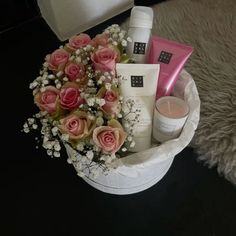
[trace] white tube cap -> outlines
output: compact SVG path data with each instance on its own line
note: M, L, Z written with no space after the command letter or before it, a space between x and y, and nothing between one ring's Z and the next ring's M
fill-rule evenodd
M136 6L132 8L130 18L129 26L132 27L139 27L152 29L153 21L153 12L152 8L143 6Z

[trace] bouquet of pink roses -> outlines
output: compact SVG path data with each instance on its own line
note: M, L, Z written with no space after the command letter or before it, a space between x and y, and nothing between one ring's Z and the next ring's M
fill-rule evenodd
M61 144L68 145L73 149L73 154L69 162L77 165L78 175L83 176L86 169L91 174L96 175L98 167L104 170L109 170L109 165L114 159L122 157L123 154L129 147L134 145L132 138L132 129L128 130L123 128L121 120L124 115L122 109L122 97L120 96L118 78L116 77L115 68L116 63L128 63L128 58L124 51L127 44L126 32L117 25L112 25L102 33L91 39L89 35L82 33L73 37L63 46L46 56L40 74L29 86L33 91L34 101L40 111L31 118L28 118L24 126L24 131L29 132L30 130L40 128L42 136L42 145L46 150L48 155L52 157L60 157ZM126 123L127 127L132 124Z

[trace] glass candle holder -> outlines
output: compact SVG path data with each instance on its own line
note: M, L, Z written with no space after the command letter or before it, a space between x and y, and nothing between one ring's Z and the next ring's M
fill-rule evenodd
M156 100L154 112L153 123L153 138L162 143L163 142L173 139L178 138L187 119L189 111L189 107L187 103L183 100L179 98L172 96L165 96Z

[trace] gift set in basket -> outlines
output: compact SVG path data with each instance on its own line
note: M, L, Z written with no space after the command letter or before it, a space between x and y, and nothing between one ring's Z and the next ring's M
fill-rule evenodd
M165 142L160 145L153 144L154 147L151 148L142 152L135 153L126 157L116 160L113 164L115 169L105 174L102 173L95 178L88 175L83 177L86 182L98 189L105 192L115 194L129 194L139 192L152 186L160 180L166 173L170 167L176 155L180 152L188 145L192 138L199 122L200 102L197 90L193 79L190 74L183 70L180 75L180 79L176 83L175 89L174 91L178 97L180 94L188 104L190 108L188 117L179 137ZM70 158L71 148L67 145L67 151ZM74 166L76 169L76 162Z
M132 9L128 34L117 25L109 26L104 32L91 39L89 35L83 33L70 38L68 42L52 53L47 55L39 76L30 84L34 97L35 104L39 107L40 111L31 118L28 118L24 126L24 132L40 128L42 137L42 145L50 157L60 157L61 146L65 146L68 156L67 162L74 166L79 176L92 186L104 192L115 194L129 194L139 192L150 187L159 181L166 173L170 167L176 154L183 150L190 142L198 125L200 109L200 102L196 86L193 79L189 73L182 68L194 49L189 46L151 35L153 13L151 8L137 6Z

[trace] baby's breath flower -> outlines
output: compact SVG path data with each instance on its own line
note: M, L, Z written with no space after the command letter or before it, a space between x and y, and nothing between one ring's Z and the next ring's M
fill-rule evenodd
M75 61L78 63L81 63L82 61L81 57L76 57Z
M90 106L94 106L95 100L96 99L92 97L90 98L89 98L86 100L89 107Z
M47 79L43 80L42 84L43 83L45 85L49 84L49 82Z
M56 136L58 133L58 127L53 127L51 130L53 135Z
M94 155L93 151L89 150L91 151L87 151L86 155L90 161L91 160L92 160Z
M112 157L109 155L107 155L106 158L105 163L110 164L112 161Z
M82 52L80 51L82 50L78 49L75 51L76 55L78 55ZM78 58L78 57L77 56L77 58Z
M55 77L55 75L51 74L49 76L48 74L48 79L54 79Z
M102 117L98 117L96 120L97 127L98 126L102 126L104 123L104 119Z
M60 152L56 151L54 151L53 154L54 157L60 157Z
M43 65L44 67L48 67L48 63L46 62L44 62Z
M43 143L45 143L50 139L46 136L44 136L43 141Z
M42 117L46 115L47 115L47 111L40 111L41 117Z
M52 142L48 141L43 143L43 147L46 149L52 149L53 147L53 146Z
M83 92L81 92L80 95L81 98L85 98L85 93Z
M103 75L101 75L99 79L102 81L103 81L107 78Z
M83 164L80 162L78 162L74 161L74 164L77 170L82 171L83 167Z
M92 173L93 178L97 178L97 177L99 174L98 170L96 168L92 168L91 171L91 175Z
M69 61L73 61L75 58L75 56L73 54L69 59Z
M118 85L118 79L117 78L113 78L112 80L112 84L116 86Z
M125 32L123 31L122 30L119 34L119 38L122 39L124 38Z
M54 150L56 151L60 151L61 150L61 146L60 146L59 142L56 142L54 145Z
M95 120L95 116L89 113L88 116L89 119L91 120Z
M56 76L59 77L63 75L63 71L58 71L60 72L57 72Z
M132 136L128 136L127 139L128 141L132 141L133 137L132 139Z
M27 127L26 127L22 130L26 133L29 133L30 131L31 130Z
M101 108L104 104L105 106L105 99L101 98L102 99L96 98L96 102Z
M130 145L131 148L135 146L135 142L133 140Z
M29 127L27 123L24 123L23 127L26 128L28 128Z
M103 82L100 78L97 82L98 85L101 85Z
M61 83L57 83L56 86L57 89L60 89L62 87Z
M33 89L39 85L40 84L36 81L34 81L31 83L30 84L29 88L32 89Z
M53 152L53 151L48 149L47 151L47 155L52 156Z
M125 47L127 46L127 41L126 40L122 40L121 43L122 46Z
M38 127L38 125L37 124L33 124L32 127L33 129L37 129Z
M41 119L42 124L46 124L48 121L48 119L46 118L42 118L44 119Z
M131 37L127 37L127 41L129 42L133 42L132 41Z
M103 117L103 113L101 111L97 111L96 115L98 116L96 117Z
M63 134L62 133L61 138L63 141L68 141L69 139L69 135L67 134Z
M77 144L76 149L79 151L83 151L84 149L84 145L86 145L82 142L81 142Z
M130 126L128 122L124 122L124 127L127 128Z
M111 89L111 84L110 83L106 83L105 86L106 89L109 90Z
M70 159L74 162L76 162L79 158L79 156L76 150L73 149L70 153Z
M41 79L43 82L46 78L47 80L48 72L44 72L41 78Z
M29 124L30 125L31 125L35 123L35 119L33 118L29 118L27 119Z
M65 81L65 82L69 80L67 77L63 77L63 81Z
M40 90L41 92L45 92L46 88L45 87L41 87Z
M88 82L88 86L92 86L90 87L94 86L94 84L93 80L89 79Z
M116 154L114 152L112 155L111 153L111 158L112 160L116 159Z
M88 60L86 59L85 59L81 62L85 65L89 64L88 63Z

